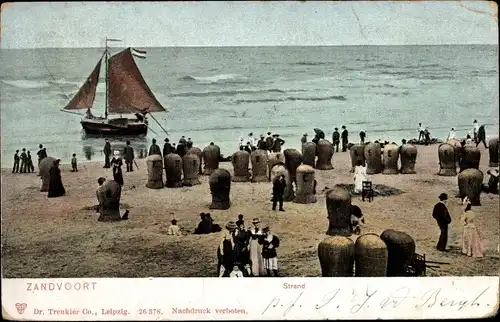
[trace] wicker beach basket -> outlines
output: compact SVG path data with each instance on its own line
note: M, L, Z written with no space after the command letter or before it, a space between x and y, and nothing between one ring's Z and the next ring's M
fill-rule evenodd
M271 170L274 166L275 165L279 163L285 164L285 157L283 152L278 152L274 153L268 153L268 165L269 181L271 181Z
M354 268L354 242L348 238L341 236L331 236L333 237L328 237L319 243L318 248L318 256L320 263L322 275L324 277L352 277Z
M210 175L213 171L219 167L220 148L216 145L209 145L203 149L202 155L204 162L204 174L206 175Z
M381 148L380 144L378 143L367 143L365 146L364 150L364 154L367 166L367 174L377 174L381 172L382 171Z
M250 155L251 162L252 168L252 175L251 182L255 183L258 182L268 182L268 177L267 173L268 169L267 158L268 158L267 151L263 150L254 150Z
M499 139L498 137L493 137L495 138L490 139L488 144L489 158L489 167L498 167L499 165L499 156L500 152Z
M234 175L232 179L233 182L245 182L250 181L249 162L250 164L250 153L241 149L240 151L233 153L231 160L233 167L234 171Z
M182 177L183 165L182 158L178 154L174 153L170 153L164 157L165 168L166 176L166 187L173 188L179 188L183 186Z
M358 237L355 243L355 277L383 277L387 275L388 255L387 247L384 241L377 235L372 233L368 233Z
M472 206L481 206L480 196L482 189L482 185L484 177L483 172L477 169L470 168L460 172L458 176L459 196L463 199L466 195L470 199Z
M317 159L315 168L319 170L329 170L333 169L332 162L331 160L333 156L333 145L329 141L324 139L320 139L317 144L317 154L318 158Z
M225 210L230 208L230 195L231 179L231 175L228 170L222 169L216 169L211 173L209 180L209 184L212 197L212 201L210 209L216 209Z
M443 143L438 146L438 155L440 168L438 174L438 175L443 176L456 176L457 172L456 170L457 164L456 160L457 156L455 149L451 144Z
M456 139L451 139L444 142L453 146L454 150L456 167L457 169L460 165L459 162L460 162L462 151L462 145L460 141Z
M163 176L163 160L161 156L157 154L154 154L147 157L146 160L148 175L148 179L146 185L147 188L154 189L160 189L164 187Z
M315 162L316 158L317 150L316 144L313 142L307 142L302 145L303 164L313 167L315 166Z
M479 169L480 160L481 158L481 154L480 150L476 147L471 145L466 145L464 148L464 155L460 163L460 172L464 171L464 170L473 168L474 169Z
M411 144L403 144L400 149L400 156L401 164L400 173L403 174L416 174L415 168L417 155L417 147Z
M293 202L296 203L306 204L318 202L314 191L315 169L308 165L303 164L298 167L296 171L297 179L297 190L296 195Z
M364 152L365 148L365 144L355 144L350 148L351 168L350 172L354 172L355 168L358 164L360 162L364 165L366 161L365 158Z
M194 154L198 156L199 160L199 173L200 175L203 174L202 167L203 160L202 157L202 150L197 147L191 147L187 152L187 154Z
M116 181L112 180L106 180L104 184L99 187L97 193L97 197L99 201L99 211L100 215L97 221L103 221L107 222L112 221L117 221L121 220L120 211L121 187Z
M285 158L285 165L288 170L290 174L291 180L296 183L296 170L298 166L302 163L302 159L303 159L301 152L295 149L287 149L283 151Z
M185 186L190 186L202 184L199 180L199 176L200 160L197 155L192 153L188 153L182 158L183 170L183 177L184 175L183 184Z
M326 193L326 205L328 214L329 224L326 234L332 236L338 235L348 237L352 235L351 228L351 197L349 191L343 188L337 186Z
M406 276L406 266L411 260L415 252L416 246L414 239L406 233L387 228L379 237L385 242L388 252L387 277L400 276Z
M382 174L388 175L399 174L398 168L399 152L399 147L395 144L389 144L384 146L383 155L383 169Z

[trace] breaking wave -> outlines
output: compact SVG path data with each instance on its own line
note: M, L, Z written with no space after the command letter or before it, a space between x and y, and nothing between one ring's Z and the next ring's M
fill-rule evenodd
M347 99L342 95L334 95L336 96L316 97L294 97L274 98L252 99L242 99L234 101L235 104L250 103L268 103L275 102L298 101L318 101L335 100L346 101Z
M207 76L193 76L189 75L181 77L180 80L187 81L195 81L197 82L209 84L227 82L240 82L246 78L236 74L217 74L219 75Z
M1 82L7 85L18 88L29 89L33 89L49 87L50 83L45 81L27 80L2 80Z
M330 65L334 63L330 62L294 62L296 63L291 63L291 65L296 65L309 66L313 66Z
M205 97L228 96L233 96L241 94L248 94L271 93L287 93L283 90L277 89L257 89L253 90L249 89L245 90L244 88L239 90L214 91L200 92L189 92L173 93L168 96L173 97Z

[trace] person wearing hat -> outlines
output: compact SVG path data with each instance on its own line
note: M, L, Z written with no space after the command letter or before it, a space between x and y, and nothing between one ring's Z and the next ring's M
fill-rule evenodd
M150 156L154 154L160 155L160 157L162 156L160 148L156 143L156 139L152 139L152 145L150 147L149 151L148 156Z
M47 197L50 198L64 196L65 194L65 189L62 182L61 171L59 167L60 161L60 159L56 159L58 160L54 161L49 171L49 178L48 193Z
M448 140L446 141L451 140L456 138L456 132L454 127L453 126L449 132L447 139Z
M264 260L264 267L266 270L268 276L275 276L275 277L279 276L278 271L278 263L277 252L276 250L279 246L279 238L271 233L268 225L264 225L263 230L264 235L260 242L262 245L262 256Z
M448 225L452 222L451 217L445 203L448 198L447 193L441 193L438 198L440 200L434 207L432 215L435 220L436 220L438 225L440 229L440 236L436 248L439 251L446 251L446 248L448 240Z
M333 146L336 151L334 152L339 152L340 134L338 131L338 128L336 127L332 135L332 142Z
M47 153L45 148L44 148L42 144L39 144L39 151L37 152L38 158L38 164L39 164L41 160L47 157Z
M15 154L14 155L14 163L12 173L18 173L19 171L20 161L19 150L16 150Z
M274 137L273 142L272 149L271 147L272 152L276 153L281 152L282 145L286 142L282 139L281 139L279 134L274 134L273 137Z
M285 177L283 174L277 177L276 177L273 183L272 200L272 210L276 210L276 207L279 202L279 211L286 211L283 209L284 193L286 186L286 182Z
M108 139L105 139L105 144L103 150L103 152L105 156L105 164L103 168L109 168L111 167L110 162L110 157L112 152L111 145Z
M252 276L264 276L265 270L264 272L264 267L262 255L262 247L259 242L264 236L259 218L254 218L252 221L252 227L248 230L249 236L249 248L250 254L251 272Z
M134 149L131 147L130 142L131 141L126 141L126 146L124 150L124 158L126 166L126 171L129 172L133 172L133 162L135 157L134 154Z
M272 137L271 132L267 132L267 136L265 140L266 142L266 148L270 153L272 150L274 140L273 135Z
M476 227L475 222L476 214L470 209L472 208L471 203L467 195L462 202L462 206L463 212L460 218L463 226L462 253L470 257L480 258L484 257L484 246L481 240L477 226Z
M262 150L267 150L267 144L265 140L265 136L262 134L260 137L260 138L257 144L257 149Z
M234 240L234 236L237 226L234 221L229 221L225 228L224 236L218 248L217 254L218 256L218 277L228 277L230 273L233 269L235 264L234 251L234 247L235 245Z
M193 146L193 142L191 138L188 138L186 142L186 149L188 150L192 148Z
M247 142L249 142L251 147L255 147L256 143L255 145L255 139L253 135L253 132L250 132L248 135Z
M364 144L365 143L366 133L366 132L362 130L362 131L359 132L360 140L360 144Z
M304 133L301 139L301 143L302 145L306 143L307 142L307 138L308 134L306 133Z
M113 180L119 184L121 186L123 186L124 182L122 170L121 166L123 165L123 162L120 156L120 152L118 150L114 150L114 155L110 163L110 164L113 168Z
M343 130L341 134L342 144L342 152L346 152L347 148L348 140L348 132L346 128L347 127L343 125L342 128Z
M250 259L248 250L249 242L249 234L244 226L244 222L240 214L241 218L236 223L237 228L234 232L233 241L234 239L234 260L238 262L240 267L240 270L244 270L244 266L249 263Z
M169 138L167 138L163 141L165 142L163 149L163 156L165 156L171 153L172 153L173 149L171 144L170 143Z

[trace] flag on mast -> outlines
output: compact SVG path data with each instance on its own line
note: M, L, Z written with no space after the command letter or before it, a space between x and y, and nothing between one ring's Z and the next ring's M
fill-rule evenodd
M144 59L146 58L146 51L136 50L138 49L131 48L131 52L133 56Z

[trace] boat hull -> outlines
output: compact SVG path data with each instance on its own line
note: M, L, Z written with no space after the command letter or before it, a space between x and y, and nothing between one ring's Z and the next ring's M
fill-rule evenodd
M137 122L129 123L125 125L118 125L110 124L104 120L82 120L81 124L86 134L117 136L123 135L124 136L147 135L148 128L147 124L141 122Z

